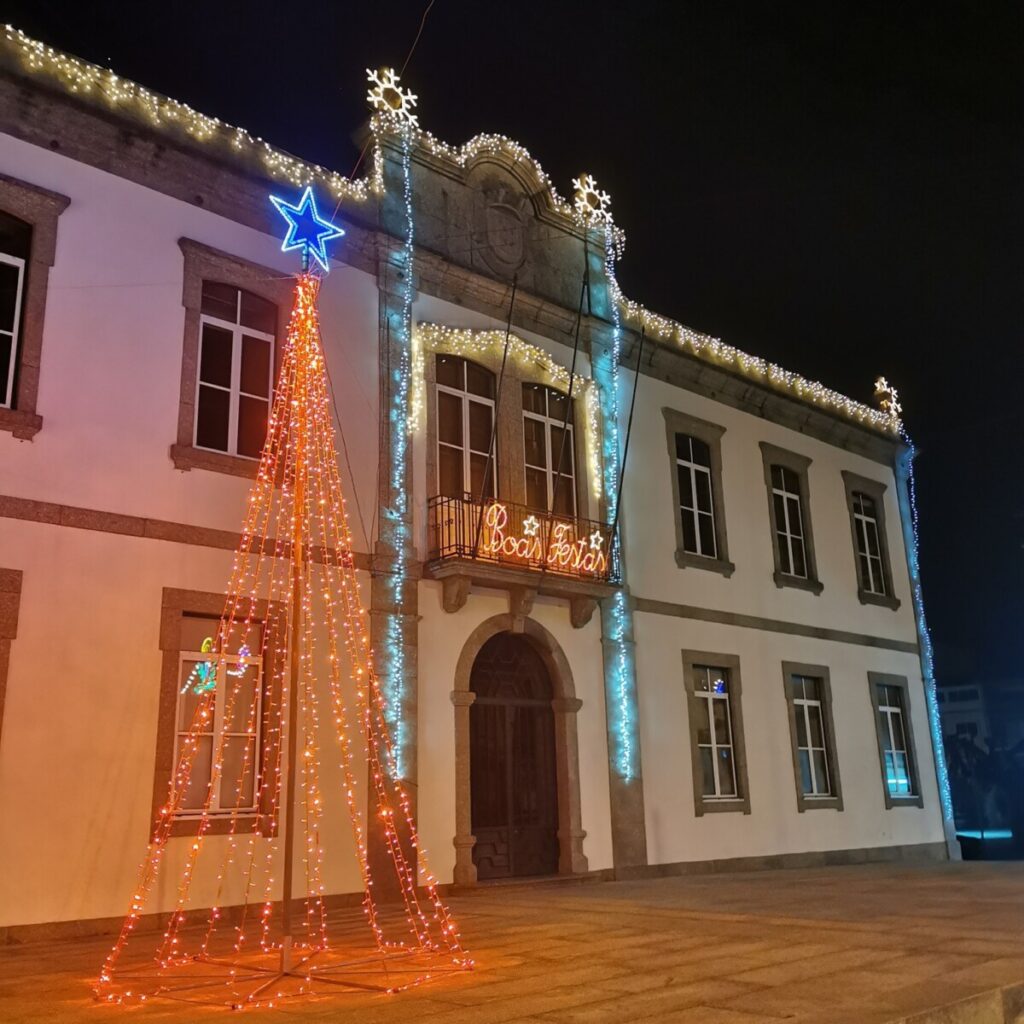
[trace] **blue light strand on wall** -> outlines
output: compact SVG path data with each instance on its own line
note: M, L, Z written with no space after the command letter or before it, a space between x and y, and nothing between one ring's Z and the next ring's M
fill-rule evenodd
M611 600L609 639L614 649L612 675L614 696L612 731L617 740L615 759L621 778L628 783L637 776L636 749L633 740L637 717L633 687L635 673L629 629L629 611L627 593L623 588L617 590ZM608 522L616 523L621 457L619 420L620 416L620 382L619 365L621 354L622 331L615 279L615 252L613 227L609 220L605 227L605 270L609 285L609 310L613 326L613 340L610 364L601 385L608 392L608 409L603 426L602 437L605 492L608 496ZM621 546L618 536L612 539L612 556L621 575L623 570Z
M944 820L952 823L954 816L951 787L945 755L941 719L938 703L935 677L933 644L926 620L920 572L919 547L919 520L913 464L917 450L905 428L901 424L900 433L907 447L900 458L897 469L905 484L909 502L910 522L907 556L913 602L921 655L922 673L932 739L940 797Z
M383 650L386 669L385 705L384 714L392 740L392 772L395 779L405 778L405 734L404 698L406 668L403 613L407 575L406 563L410 545L408 479L411 366L414 240L411 164L412 128L404 124L401 128L402 148L403 195L406 226L404 244L398 259L402 274L401 298L402 302L401 314L396 333L400 351L398 366L392 372L392 395L390 412L391 468L390 488L394 505L383 513L390 523L395 562L390 578L390 609L387 614Z

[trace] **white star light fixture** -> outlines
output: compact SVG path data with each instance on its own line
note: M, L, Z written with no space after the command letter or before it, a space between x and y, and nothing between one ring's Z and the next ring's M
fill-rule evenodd
M375 71L367 68L367 74L371 87L367 95L368 102L375 111L386 115L403 124L413 127L418 127L418 119L411 109L417 105L417 96L410 91L402 88L398 76L394 69L385 67Z
M591 174L583 174L578 178L572 180L575 191L574 206L577 214L585 226L603 226L611 223L612 219L610 210L611 198L609 194L597 187L597 182Z
M523 521L523 529L525 537L534 537L538 534L540 523L535 515L531 515Z
M900 419L902 412L902 407L898 399L898 393L896 388L890 385L885 377L881 376L875 381L875 395L883 412L895 421Z
M599 552L603 544L603 538L600 531L596 530L590 535L589 541L590 551Z

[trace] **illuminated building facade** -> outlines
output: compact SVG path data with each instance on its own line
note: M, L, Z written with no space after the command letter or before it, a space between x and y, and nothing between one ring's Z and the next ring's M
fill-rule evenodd
M582 175L572 203L560 197L534 160L511 140L485 135L456 150L378 107L366 177L356 180L307 165L242 132L8 32L0 45L0 357L0 669L0 929L113 918L123 911L139 848L166 793L194 679L218 683L202 654L219 613L285 338L294 274L267 197L311 184L344 229L319 299L360 576L402 777L415 798L421 834L440 882L468 886L494 878L596 874L606 878L682 873L712 862L740 867L949 856L908 563L908 517L898 413L863 405L645 310L621 294L613 272L624 240L595 181ZM361 887L355 859L324 864L325 890L340 899ZM247 645L257 652L275 619L268 608ZM184 848L195 822L186 812L172 829ZM237 733L238 757L261 737Z

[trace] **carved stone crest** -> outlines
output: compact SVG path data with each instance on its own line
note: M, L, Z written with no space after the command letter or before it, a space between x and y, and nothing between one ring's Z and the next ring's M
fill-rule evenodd
M530 204L527 196L504 185L495 184L480 191L478 202L478 236L482 241L478 253L483 261L494 273L504 276L511 276L522 266L526 258L526 227L530 213Z

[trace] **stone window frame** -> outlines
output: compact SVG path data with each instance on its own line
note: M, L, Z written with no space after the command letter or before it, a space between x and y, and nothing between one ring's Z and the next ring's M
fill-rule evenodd
M17 636L23 581L23 570L0 568L0 742L2 742L3 721L9 669L11 645Z
M729 560L725 511L721 439L727 428L669 407L662 407L665 422L667 447L670 462L671 486L673 501L672 513L676 536L675 562L679 568L696 568L719 573L728 579L735 572L735 565ZM707 444L710 452L712 497L714 512L714 524L718 557L712 558L685 551L680 508L680 501L676 449L676 437L678 433L688 434Z
M687 698L687 713L690 743L694 808L696 816L700 817L707 813L740 813L749 815L751 810L742 708L742 683L739 656L735 655L683 649L681 653L684 685ZM732 746L738 795L735 799L707 798L702 792L701 778L702 770L697 738L697 724L694 709L696 698L694 671L696 665L727 668L729 675L729 709L732 738Z
M227 600L223 594L164 587L162 594L159 639L161 666L155 751L151 822L156 822L169 793L174 764L181 658L181 622L186 615L198 615L221 618ZM280 714L283 673L282 665L265 656L263 666L264 700L262 714L263 755L266 760L275 756L270 742L272 716ZM259 824L261 836L277 835L277 823L268 819L274 795L264 793L257 813L240 813L236 816L235 834L250 834ZM266 628L275 621L281 637L268 639L263 646L267 652L276 651L282 662L287 656L284 634L286 617L279 601L276 615L270 616L271 605L266 599L259 599L256 606L256 617L264 622ZM180 817L171 824L171 837L198 835L200 817ZM230 815L209 818L205 835L221 835L230 833L232 823ZM277 732L279 743L284 736L280 727Z
M824 588L818 576L814 542L809 486L808 469L812 462L812 458L761 440L759 444L762 456L768 504L771 546L774 563L773 579L777 588L790 587L807 591L815 595L820 595ZM807 577L803 578L781 572L781 565L771 470L776 465L789 469L796 475L798 482Z
M869 671L867 675L869 694L877 739L884 801L887 810L903 807L923 808L923 795L921 790L917 751L911 719L910 684L907 677L889 673ZM882 720L878 708L879 689L882 685L895 687L901 691L903 727L907 746L908 765L914 792L907 796L894 796L890 793L887 781L884 752L884 737Z
M825 809L840 812L844 810L829 667L821 665L782 661L782 676L788 723L793 772L798 811L802 813L809 810ZM802 790L791 682L792 676L803 676L817 678L820 685L826 753L833 793L832 797L807 797Z
M555 388L544 372L526 373L511 357L506 364L504 377L499 387L502 353L485 351L466 355L456 348L432 345L424 351L423 377L426 413L426 479L428 497L438 494L438 469L437 460L438 426L436 360L439 355L457 356L482 367L495 375L496 427L493 457L496 477L496 500L526 505L525 434L523 423L522 385L531 382ZM575 481L577 518L592 519L588 489L590 472L586 457L585 430L579 427L586 421L585 393L577 382L572 398L574 428L572 432L576 475Z
M0 173L0 209L32 226L29 259L26 265L22 298L17 357L16 384L13 408L0 407L0 431L7 431L20 440L30 440L42 429L43 421L37 410L49 273L55 261L59 217L72 201L68 197Z
M883 482L868 478L847 470L841 470L844 483L846 503L850 521L851 536L858 597L861 604L884 607L896 611L901 603L894 593L892 566L889 549L884 500L887 485ZM867 591L864 586L858 553L857 531L853 505L853 494L860 491L873 499L876 510L882 571L887 593L883 595Z
M188 238L180 238L178 243L183 255L183 287L182 302L185 310L181 378L176 440L170 447L170 456L176 468L182 470L200 469L253 479L257 476L259 460L196 448L194 442L196 397L200 344L200 323L203 280L211 280L247 291L273 303L278 311L273 360L273 374L275 391L282 360L293 296L294 277L290 275L230 254Z

